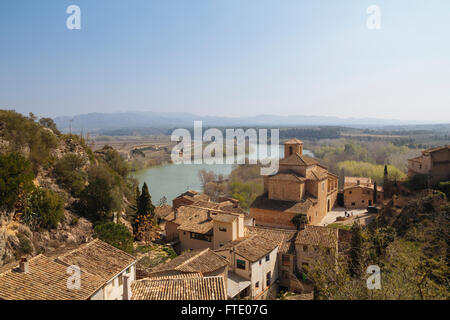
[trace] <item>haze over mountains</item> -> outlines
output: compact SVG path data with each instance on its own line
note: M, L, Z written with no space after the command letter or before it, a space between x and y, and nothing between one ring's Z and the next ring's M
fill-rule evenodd
M191 128L195 120L202 120L205 127L223 127L228 126L233 127L266 126L270 127L277 126L283 127L290 126L345 126L357 128L361 128L387 126L401 126L427 124L436 124L436 122L406 121L391 119L367 118L342 118L329 116L314 116L294 115L290 116L268 115L258 115L250 117L240 117L236 118L230 117L200 116L189 113L142 112L124 112L122 113L93 113L74 116L57 117L54 119L59 129L66 131L72 130L77 131L82 130L92 132L99 132L107 130L114 130L138 128L153 128L157 129L172 128Z

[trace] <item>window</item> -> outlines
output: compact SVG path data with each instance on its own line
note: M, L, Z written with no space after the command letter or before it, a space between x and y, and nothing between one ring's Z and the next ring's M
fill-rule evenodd
M366 202L364 201L366 200L362 200L362 203Z
M236 262L236 267L239 269L241 269L245 270L246 268L246 262L243 260L237 259Z
M130 267L126 269L126 274L129 274L131 271L131 267Z
M255 283L255 288L259 288L259 281Z
M227 229L224 227L220 227L219 225L219 231L223 232L227 232Z
M327 255L330 255L331 253L331 249L329 248L328 247L326 251Z
M351 202L353 203L350 205L355 206L355 202Z
M349 191L349 194L352 194L352 191Z
M192 231L190 235L192 239L194 239L204 241L211 242L211 237L207 235L195 233L193 232Z
M262 260L263 259L259 260L259 265L263 264L262 263Z
M266 285L269 286L270 286L271 278L271 272L268 272L266 276Z
M120 274L118 278L118 282L119 286L122 286L123 284L123 274Z
M283 254L282 257L282 265L285 266L289 266L290 264L290 256L286 254Z
M309 246L305 245L303 247L303 252L308 252L308 247Z
M270 260L270 255L266 255L265 260L268 261Z

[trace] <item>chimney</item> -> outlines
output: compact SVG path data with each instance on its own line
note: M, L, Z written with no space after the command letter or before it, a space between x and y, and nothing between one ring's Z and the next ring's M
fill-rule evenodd
M178 207L174 209L174 220L176 220L178 215Z
M19 267L20 271L21 272L27 274L29 273L29 263L26 257L22 257L20 263Z
M131 285L130 276L128 275L123 275L123 295L122 300L131 300L132 293L131 290Z

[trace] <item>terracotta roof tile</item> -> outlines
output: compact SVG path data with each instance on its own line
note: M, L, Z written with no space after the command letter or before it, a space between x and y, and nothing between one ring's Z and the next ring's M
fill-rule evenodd
M248 237L230 242L215 251L218 252L233 250L235 253L252 262L254 262L260 259L273 251L279 244L274 240L259 234L253 234Z
M303 144L303 141L300 140L295 138L291 138L293 139L290 139L283 143L286 144Z
M304 244L320 246L331 247L336 247L338 239L338 233L337 229L330 228L318 226L306 225L303 230L298 231L297 236L295 242L297 244Z
M281 229L270 228L264 227L247 227L248 235L259 235L269 239L277 243L278 243L280 253L295 253L295 240L297 231Z
M157 279L155 280L149 279L134 281L131 286L132 292L132 300L225 300L227 299L225 282L223 276L207 277L200 277L194 276L194 277L175 279Z
M82 269L81 272L81 289L71 290L67 288L67 283L70 275L67 272L67 267L41 254L29 260L29 273L25 274L20 272L16 269L8 270L0 275L0 299L11 300L84 300L88 299L103 286L104 282L101 278L88 273Z
M88 272L97 276L105 282L108 281L117 275L136 261L135 257L100 240L97 239L76 249L59 256L56 261L68 265L76 265L80 267L82 271Z
M317 203L317 199L312 197L308 195L304 200L298 202L294 201L290 201L276 200L269 199L267 194L263 194L255 199L250 208L257 208L270 210L274 210L282 212L291 213L306 213L313 205Z
M203 273L212 272L224 267L228 264L227 260L217 254L209 249L200 249L187 252L177 257L166 263L159 265L153 269L151 274L156 274L161 272L174 271L186 273Z
M301 155L297 153L294 154L286 158L280 160L279 163L281 165L289 165L302 166L306 166L317 165L318 161L315 159L306 155Z

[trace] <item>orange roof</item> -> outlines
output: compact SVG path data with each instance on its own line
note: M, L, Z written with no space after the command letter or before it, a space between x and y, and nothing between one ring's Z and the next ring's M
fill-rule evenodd
M298 139L295 138L287 140L284 144L303 144L303 141L302 141Z

